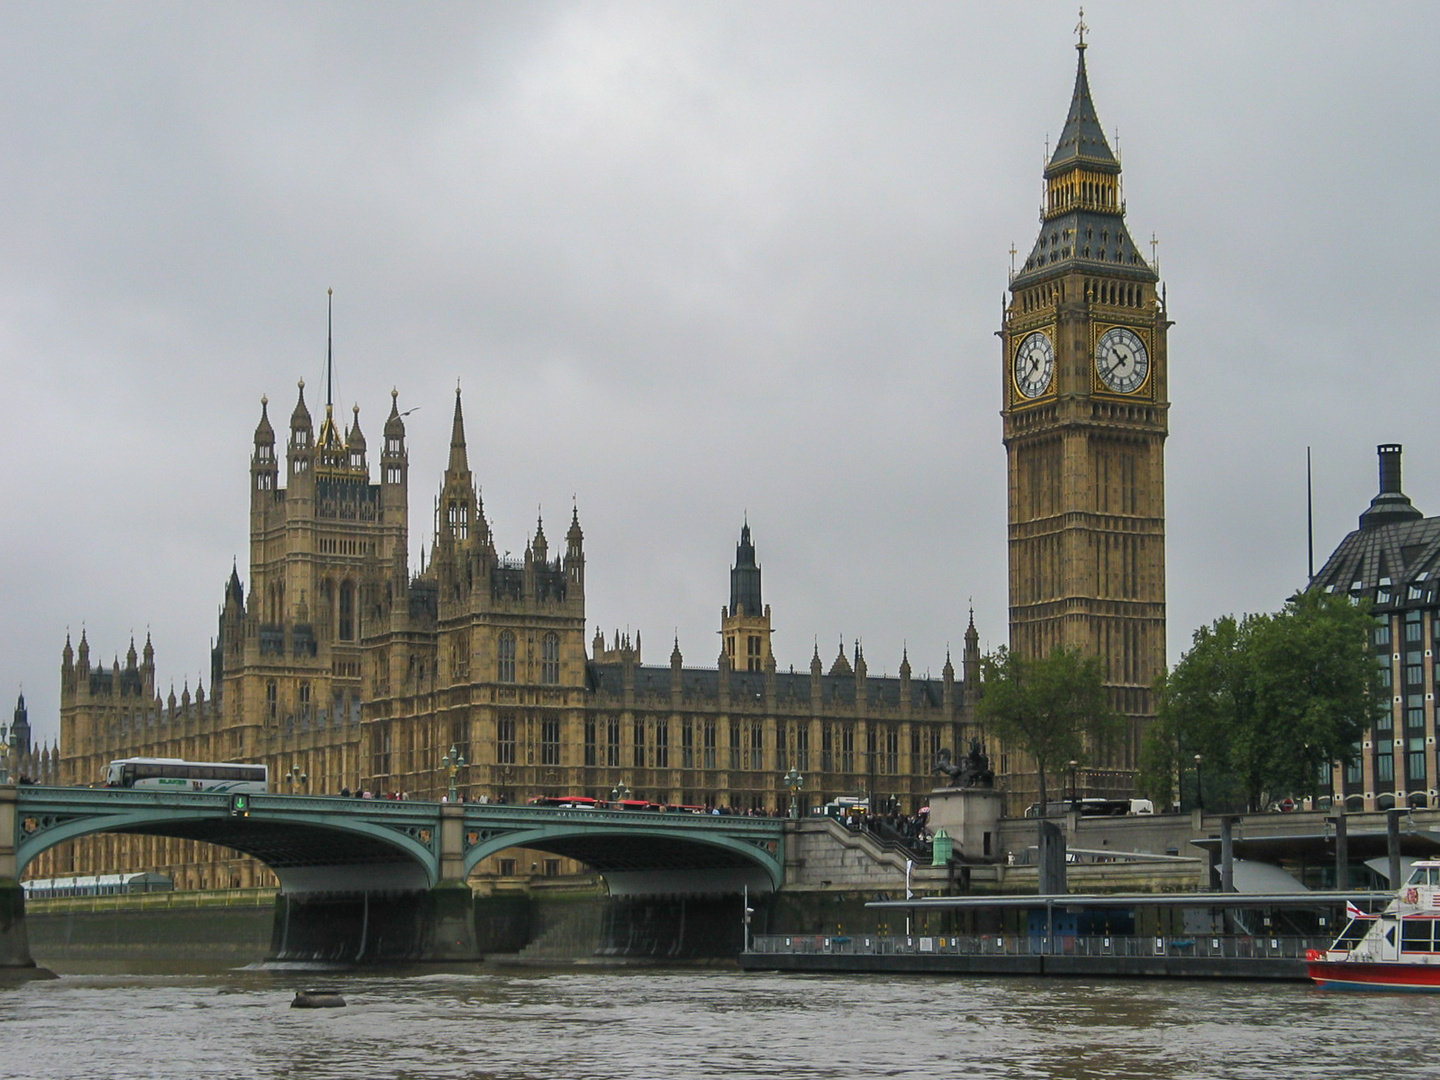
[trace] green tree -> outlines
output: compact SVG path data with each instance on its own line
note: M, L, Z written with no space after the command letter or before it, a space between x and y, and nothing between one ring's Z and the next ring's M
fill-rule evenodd
M1203 755L1206 805L1219 808L1232 801L1259 810L1271 795L1315 795L1324 772L1332 763L1349 761L1383 698L1369 642L1373 624L1366 606L1334 593L1304 592L1291 597L1281 611L1270 615L1226 616L1195 632L1192 647L1158 685L1159 716L1144 747L1142 786L1155 793L1173 791L1172 779L1190 769L1194 753Z
M1053 766L1083 757L1087 743L1097 745L1113 732L1120 718L1109 706L1098 657L1082 656L1078 651L1056 650L1048 658L1026 660L1003 647L981 660L982 693L976 709L981 721L1002 740L1027 752L1035 762L1039 778L1039 803L1043 808L1047 801L1047 778Z
M1191 649L1156 684L1157 718L1147 733L1141 752L1140 790L1158 805L1169 805L1178 794L1175 783L1188 775L1193 799L1201 796L1213 808L1238 808L1253 779L1237 771L1238 763L1251 757L1233 745L1234 739L1254 736L1255 697L1246 666L1250 636L1257 622L1268 616L1224 617L1194 632ZM1203 759L1203 768L1194 761L1197 753Z

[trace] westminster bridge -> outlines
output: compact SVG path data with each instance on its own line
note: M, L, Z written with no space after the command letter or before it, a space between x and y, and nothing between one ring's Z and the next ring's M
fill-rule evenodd
M691 897L774 892L785 882L784 820L726 815L403 801L273 794L178 793L124 789L0 785L0 966L29 966L19 879L28 864L44 850L81 837L110 831L208 842L256 857L279 877L272 959L455 960L478 958L473 897L466 878L482 859L509 848L533 849L579 860L602 875L611 897Z

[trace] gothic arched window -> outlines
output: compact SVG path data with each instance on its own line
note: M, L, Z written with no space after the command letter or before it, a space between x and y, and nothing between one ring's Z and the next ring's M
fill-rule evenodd
M339 594L339 620L338 635L341 641L349 641L355 639L355 621L354 617L355 599L355 586L353 582L346 581L341 584Z
M556 685L560 680L560 646L558 634L551 632L545 635L542 642L542 657L541 680L543 684Z
M499 638L498 650L497 678L498 682L512 683L516 681L516 638L514 633L508 630L502 632Z

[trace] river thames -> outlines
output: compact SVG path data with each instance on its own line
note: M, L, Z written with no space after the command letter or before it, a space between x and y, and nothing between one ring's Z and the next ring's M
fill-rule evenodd
M1166 1080L1185 1078L1432 1077L1440 1073L1440 997L1340 994L1296 983L1269 984L750 974L713 970L477 969L472 972L326 974L217 969L203 972L193 965L141 974L82 973L0 988L0 1058L5 1076L30 1078L167 1077L286 1078L472 1078L476 1080L680 1080L684 1078L902 1078L973 1077ZM342 992L349 1004L341 1009L291 1009L295 989L312 987Z

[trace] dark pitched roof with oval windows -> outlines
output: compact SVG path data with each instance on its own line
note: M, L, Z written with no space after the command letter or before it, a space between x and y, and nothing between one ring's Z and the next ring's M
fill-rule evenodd
M1312 581L1310 588L1371 600L1378 610L1432 605L1440 600L1440 517L1425 517L1400 490L1400 446L1387 444L1377 448L1380 460L1380 490L1365 512L1360 515L1359 526L1341 542Z

